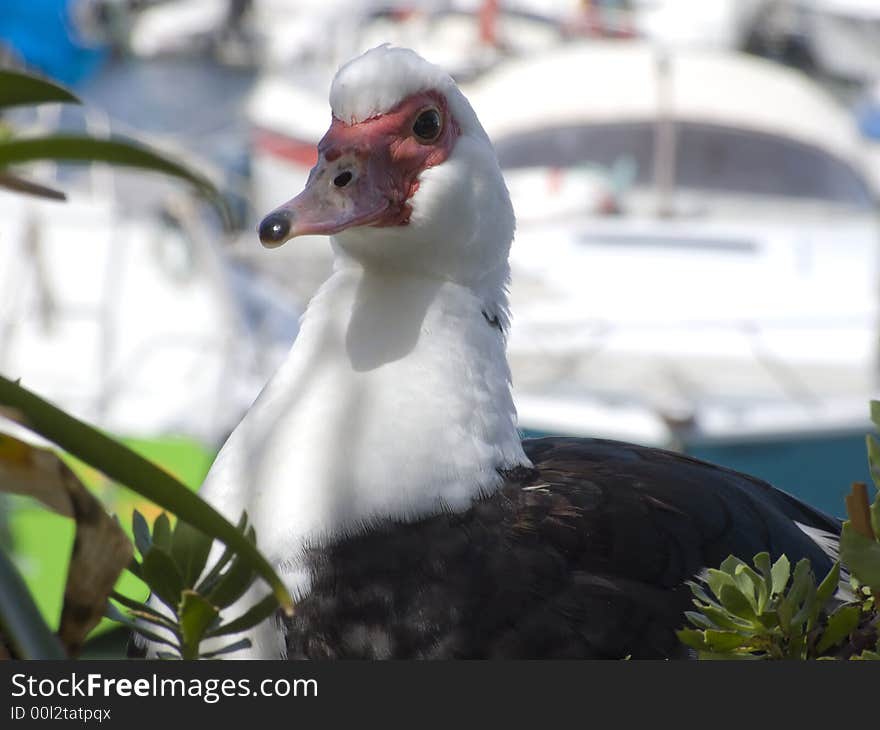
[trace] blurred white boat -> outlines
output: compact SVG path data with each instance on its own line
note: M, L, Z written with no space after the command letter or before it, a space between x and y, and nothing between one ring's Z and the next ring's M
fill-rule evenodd
M872 187L860 164L861 142L850 116L820 89L798 73L750 57L699 51L660 54L649 46L592 45L572 48L526 63L512 63L483 78L470 95L492 136L520 213L514 256L512 360L519 391L587 392L611 400L640 402L658 414L658 423L681 420L722 435L722 417L703 418L704 409L731 409L730 430L741 431L751 409L766 429L769 421L757 415L761 402L776 410L787 402L792 423L813 420L829 402L856 399L859 425L864 423L864 404L877 387L877 252L880 235ZM629 189L607 185L606 215L596 215L596 199L583 193L584 178L614 167L630 169ZM559 213L569 185L582 194L585 206ZM530 99L529 114L519 113L506 102L517 94ZM526 196L516 195L523 177L533 181ZM579 69L578 84L570 84L564 70ZM650 440L669 439L658 430Z
M179 0L140 10L132 16L128 45L134 53L145 58L171 54L191 54L209 49L222 58L243 61L269 70L302 68L319 62L334 70L342 62L368 48L385 42L431 50L436 61L461 74L486 66L499 56L537 50L556 43L570 30L564 20L579 8L577 0L560 0L533 4L526 0L499 2L480 0L270 0ZM618 17L608 9L601 14L610 23Z
M670 48L694 47L733 51L742 49L760 16L773 0L686 0L631 0L634 31L639 36Z
M804 29L810 42L815 61L820 68L836 76L861 81L871 81L880 79L880 4L873 0L797 0L796 4L803 14Z
M216 225L212 228L179 184L161 210L122 204L114 194L115 173L95 168L96 173L61 181L57 186L68 190L68 201L60 204L0 191L0 371L82 418L118 434L132 437L191 436L213 450L226 438L296 337L298 310L285 293L253 277L246 269L231 266L223 249L223 237ZM99 178L98 184L86 184L86 177Z
M759 20L759 32L772 43L784 48L797 48L796 63L817 69L826 75L847 81L863 83L880 79L880 5L874 0L776 0L767 4L766 11Z
M532 61L510 63L481 78L469 94L495 144L520 215L513 255L511 358L521 426L535 432L601 435L678 448L770 477L796 491L814 488L836 467L851 468L852 480L865 477L862 434L870 428L866 403L880 392L878 373L878 251L880 231L874 190L863 166L864 147L851 115L804 75L753 57L697 50L662 53L648 45L594 44L570 47ZM779 451L799 448L821 466L786 462ZM605 169L607 182L600 196L586 193L585 183ZM571 205L571 188L583 197L580 212ZM528 113L508 101L514 98L529 98ZM821 505L839 511L835 491ZM773 471L788 463L788 480ZM846 488L846 476L830 487Z
M177 0L173 2L133 3L129 0L114 0L118 5L132 4L128 47L143 58L221 46L225 43L252 45L244 56L265 68L278 69L316 58L341 62L365 49L386 42L414 47L424 54L431 45L434 59L454 73L462 71L462 64L486 64L496 50L508 55L532 52L571 37L643 37L672 47L695 46L729 50L742 48L763 11L773 0L612 0Z

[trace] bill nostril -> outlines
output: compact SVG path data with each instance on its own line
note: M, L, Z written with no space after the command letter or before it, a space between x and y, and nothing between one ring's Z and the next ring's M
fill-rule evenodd
M285 240L290 231L291 223L289 217L277 213L266 216L260 224L258 233L261 242L265 244L277 244Z
M335 177L333 181L334 185L340 188L344 187L352 180L353 176L350 171L346 171L339 174Z

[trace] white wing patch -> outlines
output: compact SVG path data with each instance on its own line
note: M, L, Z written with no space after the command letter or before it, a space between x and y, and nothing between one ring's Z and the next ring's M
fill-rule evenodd
M836 561L839 557L839 537L832 533L795 521L796 526L814 542L818 545L827 556L832 560Z
M796 526L818 545L829 558L834 561L839 560L839 536L824 530L795 521ZM850 573L841 565L838 588L834 595L837 600L847 602L855 599L850 582ZM816 576L820 580L825 576Z

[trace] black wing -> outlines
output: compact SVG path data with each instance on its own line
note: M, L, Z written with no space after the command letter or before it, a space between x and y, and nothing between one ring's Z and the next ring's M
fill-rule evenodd
M507 485L463 514L444 514L412 523L384 521L365 533L308 553L312 590L298 605L294 619L286 620L288 654L292 658L550 658L656 658L686 655L673 632L684 625L691 594L683 582L705 567L715 567L731 553L749 561L759 551L810 559L817 574L825 575L832 561L794 522L837 535L840 522L753 478L670 452L603 440L548 438L523 443L535 467L507 473Z

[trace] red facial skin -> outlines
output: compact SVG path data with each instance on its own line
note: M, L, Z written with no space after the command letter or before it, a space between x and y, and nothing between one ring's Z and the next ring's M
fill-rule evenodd
M305 188L298 196L269 214L261 225L260 232L264 245L275 246L295 236L313 234L331 235L355 226L367 225L380 227L406 225L413 210L409 202L419 187L419 176L425 170L441 163L448 158L460 133L459 127L450 114L445 97L433 90L412 95L384 114L353 124L334 118L328 131L318 144L319 160L311 172ZM421 113L430 108L439 110L442 126L439 136L431 142L421 141L413 131L413 124ZM344 181L346 172L351 174L350 180L340 186L333 180ZM277 224L282 229L270 231L267 223Z

